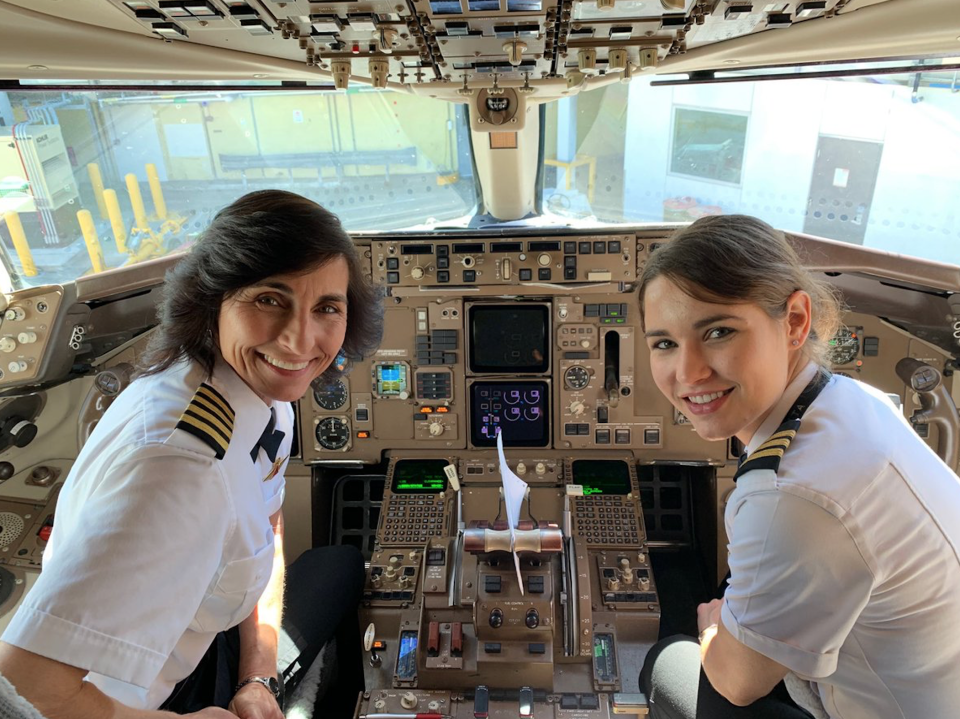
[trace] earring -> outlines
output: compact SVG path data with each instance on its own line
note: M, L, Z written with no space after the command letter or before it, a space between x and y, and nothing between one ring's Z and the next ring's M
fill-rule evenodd
M799 340L794 339L792 342L792 344L794 347L799 346Z

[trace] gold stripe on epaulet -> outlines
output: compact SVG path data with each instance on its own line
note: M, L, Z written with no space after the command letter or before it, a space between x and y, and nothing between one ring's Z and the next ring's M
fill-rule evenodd
M234 426L235 412L223 396L208 384L204 383L198 389L180 418L176 427L196 437L213 449L218 460L224 457L229 444Z
M779 448L768 448L766 449L760 448L751 455L748 460L744 463L745 465L757 459L774 456L778 457L782 457L785 451L786 447Z
M785 438L791 440L796 437L797 431L793 429L788 429L776 432L768 438L767 442L777 439Z

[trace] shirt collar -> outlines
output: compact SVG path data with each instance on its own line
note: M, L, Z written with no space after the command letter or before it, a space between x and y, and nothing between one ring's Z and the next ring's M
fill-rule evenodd
M813 361L809 361L789 385L755 433L745 449L748 456L752 454L755 450L775 432L794 403L816 374L819 366Z

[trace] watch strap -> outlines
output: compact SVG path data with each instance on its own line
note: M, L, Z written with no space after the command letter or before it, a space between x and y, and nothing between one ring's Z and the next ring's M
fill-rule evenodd
M246 679L238 683L235 688L234 695L242 688L247 685L253 683L257 683L262 685L268 689L279 702L281 696L280 685L276 677L254 676Z

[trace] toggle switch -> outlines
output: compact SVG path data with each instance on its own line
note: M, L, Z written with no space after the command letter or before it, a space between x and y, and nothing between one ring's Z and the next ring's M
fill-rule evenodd
M430 621L428 631L427 653L429 657L436 657L439 655L440 643L440 630L438 621Z
M474 719L486 719L489 715L489 689L485 686L481 685L476 687L474 701Z
M529 687L521 687L519 695L519 717L523 719L533 718L534 705L533 690Z
M455 657L461 657L463 653L463 636L462 623L458 622L453 622L451 625L451 635L450 654Z

